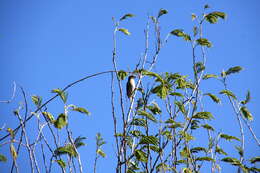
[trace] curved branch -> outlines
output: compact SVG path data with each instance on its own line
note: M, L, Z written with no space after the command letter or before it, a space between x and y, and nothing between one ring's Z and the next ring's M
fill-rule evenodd
M64 88L63 90L62 88L62 92L66 91L66 90L75 85L89 78L104 74L114 72L116 71L110 70L108 71L106 71L93 74L80 79L69 84L65 87ZM59 96L57 93L56 95L52 97L39 107L33 112L37 113L39 111L45 106L55 99L55 98ZM16 134L18 130L22 127L21 123L20 125L16 127L13 131L14 131L14 134ZM31 115L24 120L24 123L30 120L34 115L33 113L32 115ZM0 138L0 142L1 141L10 136L9 132L8 134L3 137Z

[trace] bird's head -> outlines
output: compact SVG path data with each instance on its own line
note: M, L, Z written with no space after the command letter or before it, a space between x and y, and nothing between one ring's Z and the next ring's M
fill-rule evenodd
M128 80L133 79L135 79L137 77L133 75L130 75L128 78Z

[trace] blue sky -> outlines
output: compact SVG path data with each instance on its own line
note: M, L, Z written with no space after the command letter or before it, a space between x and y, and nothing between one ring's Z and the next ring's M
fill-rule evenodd
M156 16L160 8L168 9L169 13L161 18L162 36L174 29L183 28L187 33L191 33L193 25L191 18L192 13L201 14L204 4L209 4L213 11L223 11L228 15L227 19L215 25L206 24L204 28L205 35L213 44L213 48L207 50L207 72L219 74L223 69L238 65L245 68L241 73L230 77L229 86L241 99L245 96L247 90L251 90L252 100L248 107L254 116L255 120L252 125L257 135L260 136L259 118L260 111L257 103L260 98L258 75L260 63L259 59L260 22L257 15L260 9L259 1L226 0L212 1L214 0L186 1L165 0L160 2L144 0L121 1L117 0L103 1L98 0L94 1L43 0L39 1L29 0L21 1L15 0L11 1L4 0L0 2L0 76L1 80L0 87L0 100L8 99L11 94L13 81L22 86L29 97L34 94L42 96L45 101L53 95L50 90L56 88L62 88L69 83L87 75L112 69L111 57L112 53L112 38L113 26L112 17L118 18L127 13L136 14L135 18L123 22L122 26L129 29L132 34L128 37L119 34L118 45L119 58L118 63L120 69L130 70L134 69L136 63L144 48L144 41L143 32L148 14ZM69 102L86 108L92 113L90 117L75 114L70 125L75 131L75 136L80 135L87 137L87 146L80 150L87 172L91 170L94 157L94 140L96 132L101 132L108 144L103 148L109 156L99 162L99 173L105 167L112 170L114 150L112 143L112 123L109 86L111 76L105 75L90 79L74 87L69 90ZM155 69L156 72L177 72L190 75L192 66L190 45L180 39L172 37L162 51ZM210 107L218 116L216 123L220 130L238 136L239 134L235 117L228 105L224 104L218 107ZM5 123L13 129L16 125L11 112L22 99L19 91L17 96L11 104L0 104L0 126ZM248 156L252 156L260 153L246 128ZM60 100L56 100L47 108L56 115L62 111L62 104ZM209 81L208 85L202 87L209 91L219 92L223 87L217 82ZM4 170L10 169L4 164L0 163ZM226 167L223 171L235 169L232 167ZM34 106L30 104L30 111L34 110ZM0 148L0 153L5 149Z

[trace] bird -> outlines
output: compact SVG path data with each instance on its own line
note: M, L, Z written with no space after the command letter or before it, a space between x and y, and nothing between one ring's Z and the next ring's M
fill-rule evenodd
M130 100L134 99L133 98L133 96L135 88L135 79L134 81L135 77L134 75L130 75L128 78L127 84L126 87L127 95Z

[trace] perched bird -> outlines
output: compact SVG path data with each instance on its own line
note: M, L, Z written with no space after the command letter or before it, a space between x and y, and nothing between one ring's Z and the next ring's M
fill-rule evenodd
M132 100L134 91L135 89L135 79L134 81L135 77L136 76L130 75L128 78L126 89L127 91L127 95L130 100Z

